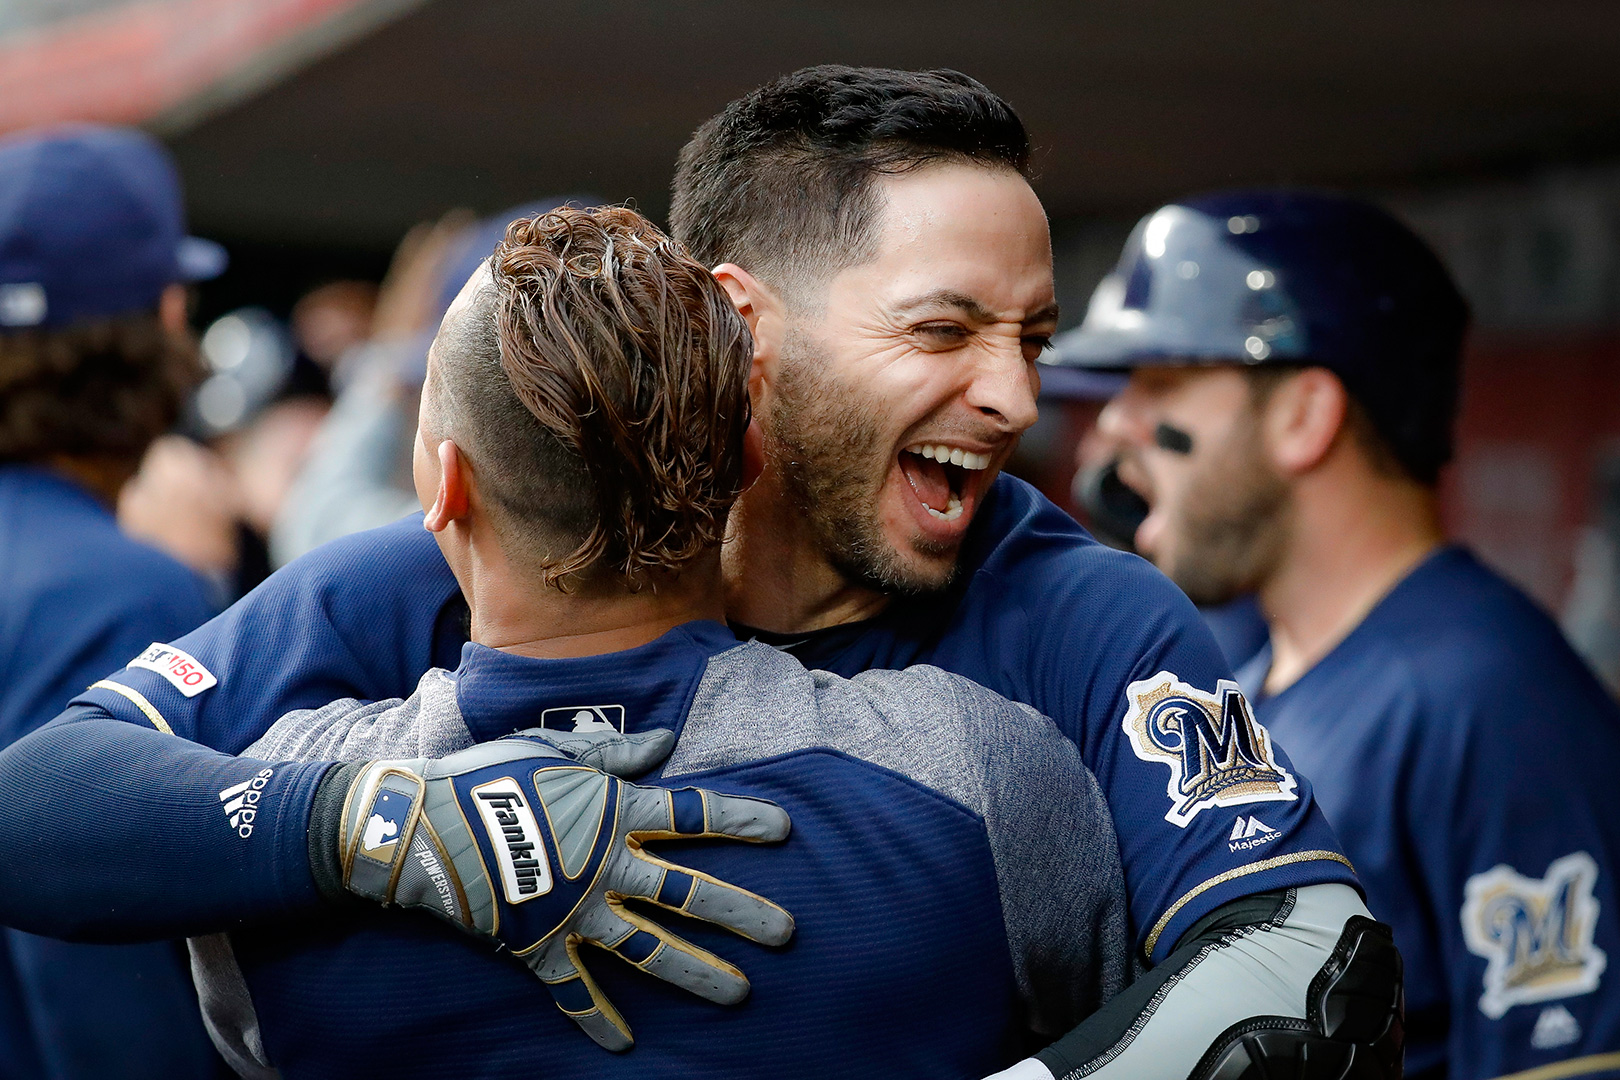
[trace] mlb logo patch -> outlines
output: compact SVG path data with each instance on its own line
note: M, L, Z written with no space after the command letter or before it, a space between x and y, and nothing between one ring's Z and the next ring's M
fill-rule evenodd
M409 818L413 799L402 793L382 788L377 791L362 831L360 854L387 864L393 860L397 843Z
M597 731L615 731L622 734L625 730L625 708L618 704L606 704L548 708L542 712L539 726L545 730L582 732Z

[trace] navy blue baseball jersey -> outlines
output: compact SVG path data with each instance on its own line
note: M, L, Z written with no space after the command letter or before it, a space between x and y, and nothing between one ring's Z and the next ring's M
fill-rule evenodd
M420 1075L662 1077L981 1076L1006 1063L1022 1031L1064 1032L1122 986L1131 967L1117 846L1102 794L1073 747L1048 719L937 668L868 672L851 681L807 671L790 657L759 643L741 644L720 624L695 621L630 652L566 660L533 659L468 644L457 671L430 670L409 700L363 704L350 700L288 715L246 752L258 761L369 760L446 754L532 724L567 731L606 725L629 733L663 726L678 737L658 784L705 786L772 799L793 817L792 836L768 855L719 841L670 847L668 857L767 894L794 913L797 935L782 949L756 945L700 923L686 922L679 932L742 967L753 988L744 1006L720 1007L659 983L592 949L583 960L638 1036L627 1055L607 1056L550 1003L550 994L528 969L415 914L387 918L366 910L350 925L274 924L199 947L199 986L233 1059L247 1076L274 1065L286 1076Z
M1620 1076L1620 983L1604 968L1620 947L1620 896L1614 881L1620 853L1620 814L1614 799L1620 767L1620 711L1543 612L1463 549L1452 547L1433 554L1390 592L1346 638L1296 682L1274 697L1253 697L1256 712L1312 775L1321 804L1358 868L1373 915L1391 924L1405 960L1408 1076L1448 1067L1450 1080L1479 1080L1575 1058L1559 1076ZM1240 681L1252 690L1262 685L1270 663L1269 645L1240 671Z
M0 749L51 720L74 695L115 666L200 624L211 614L203 583L191 571L154 549L122 536L110 511L75 483L40 468L0 465ZM164 943L119 947L66 943L0 928L0 1077L207 1076L213 1064L178 947Z
M1029 485L1005 475L995 482L970 532L957 585L931 598L897 598L874 620L835 627L780 644L810 666L841 674L926 663L962 675L1053 718L1099 781L1118 830L1135 940L1151 962L1160 959L1198 918L1233 898L1261 891L1325 882L1355 883L1354 873L1313 801L1310 785L1255 720L1197 610L1149 563L1103 546ZM346 697L374 700L407 695L430 665L453 669L466 636L464 603L435 543L416 517L336 542L286 567L224 614L174 644L176 662L197 665L209 684L200 690L160 665L127 667L76 699L81 705L236 754L260 736L281 713Z

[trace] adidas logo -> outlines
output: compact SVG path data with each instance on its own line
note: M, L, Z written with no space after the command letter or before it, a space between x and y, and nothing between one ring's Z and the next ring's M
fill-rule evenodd
M1263 822L1255 815L1239 816L1234 824L1229 839L1229 849L1234 852L1250 849L1272 841L1280 834L1274 829Z
M222 790L218 796L232 828L236 830L244 840L252 835L257 806L263 790L273 774L273 769L266 768L249 780Z

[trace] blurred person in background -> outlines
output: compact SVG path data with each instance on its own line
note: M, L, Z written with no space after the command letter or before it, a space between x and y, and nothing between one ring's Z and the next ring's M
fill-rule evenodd
M1579 535L1575 557L1574 576L1560 623L1576 651L1587 661L1612 693L1620 696L1620 450L1610 448L1600 456L1593 470L1592 521Z
M216 320L202 336L201 350L208 374L187 404L181 431L154 441L136 477L125 487L119 502L119 521L126 533L153 543L204 576L213 586L218 607L227 606L270 574L269 537L273 523L307 457L313 439L330 408L327 371L309 356L296 334L299 301L292 331L267 311L254 307L237 309ZM342 336L330 332L320 346L331 348Z
M164 150L135 131L84 126L15 135L0 141L0 748L49 721L70 698L129 655L151 666L184 663L172 650L149 646L184 633L212 615L204 582L174 559L119 533L112 507L151 441L173 424L197 375L195 349L186 326L186 282L221 271L225 253L213 244L186 236L178 180ZM113 946L55 941L7 929L0 932L0 1077L203 1077L217 1067L177 945Z
M1365 887L1374 916L1392 924L1406 965L1407 1076L1474 1080L1533 1068L1535 1077L1620 1076L1620 988L1604 966L1620 946L1620 818L1611 799L1620 765L1620 711L1539 607L1441 533L1435 483L1450 455L1467 307L1436 257L1405 227L1374 207L1331 195L1266 190L1211 196L1164 207L1137 226L1115 271L1098 286L1083 326L1059 342L1060 363L1131 373L1128 385L1101 413L1101 432L1121 448L1120 473L1149 506L1134 543L1201 605L1217 605L1254 592L1270 629L1267 643L1236 675L1258 718L1306 770ZM1263 846L1272 834L1263 812L1233 827L1232 846Z
M1117 439L1094 423L1084 429L1074 449L1075 470L1070 487L1070 499L1081 521L1096 538L1116 549L1136 553L1135 534L1149 510L1147 502L1119 477L1121 447ZM1247 594L1229 602L1199 607L1199 612L1227 660L1234 670L1256 654L1267 639L1266 625L1254 596ZM1048 365L1042 374L1041 397L1043 408L1070 402L1101 403L1125 388L1126 378L1116 373L1091 371L1082 368Z
M273 522L270 532L270 561L277 567L333 539L389 523L419 508L410 473L411 449L428 347L442 317L468 277L494 249L512 220L533 216L562 204L566 200L552 199L518 205L474 224L465 211L453 211L438 222L419 225L402 240L376 301L369 339L349 346L338 359L333 377L339 393Z

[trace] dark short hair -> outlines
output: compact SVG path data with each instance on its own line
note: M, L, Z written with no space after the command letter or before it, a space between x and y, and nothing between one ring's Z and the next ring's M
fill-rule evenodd
M918 72L824 64L795 71L739 98L701 126L681 151L672 187L671 231L705 266L731 260L766 280L783 285L817 279L868 260L880 205L873 190L877 179L943 160L978 163L1027 174L1031 146L1025 128L1012 107L976 80L948 68Z
M476 292L467 310L448 320L437 342L433 408L448 435L466 452L503 542L528 558L552 585L572 575L616 574L634 588L649 571L676 571L722 541L727 514L743 486L743 435L750 417L746 382L753 351L749 330L712 274L646 219L626 208L563 208L512 223L490 261L491 281Z
M33 328L0 333L0 462L41 462L57 456L107 458L135 465L156 437L173 425L201 370L190 336L168 331L155 311L93 321L60 328Z

